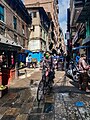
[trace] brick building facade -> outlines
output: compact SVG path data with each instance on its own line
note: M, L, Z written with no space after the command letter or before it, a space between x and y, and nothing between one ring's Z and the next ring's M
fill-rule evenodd
M31 18L30 18L28 13L22 1L18 0L13 1L13 0L8 1L6 0L0 0L0 74L2 77L2 79L0 81L3 81L0 84L7 85L9 81L10 80L15 78L15 68L17 64L18 60L17 58L18 52L19 51L20 51L22 47L27 48L28 42L28 25L31 24Z
M51 38L48 40L53 43L53 47L55 50L58 46L57 47L57 42L59 42L58 38L59 40L59 36L60 32L59 34L59 28L58 15L59 11L58 4L58 0L24 0L24 5L25 3L26 8L33 7L43 7L45 10L47 14L48 15L51 22L51 28L52 26L52 22L53 24L53 30L51 30Z

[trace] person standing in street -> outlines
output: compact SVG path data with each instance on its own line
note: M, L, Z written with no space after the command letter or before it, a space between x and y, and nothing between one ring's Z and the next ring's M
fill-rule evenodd
M90 67L86 62L86 55L84 54L82 54L79 60L79 69L80 73L79 86L80 91L84 85L84 89L88 92L89 88L88 90L88 78L87 69L88 71Z
M14 58L12 54L11 56L11 63L13 69L14 67Z
M28 57L28 68L30 68L32 60L32 58L30 54Z
M69 63L71 58L70 57L70 53L68 52L65 59L67 60L65 60L66 62L66 69L70 68L69 67Z
M26 67L28 67L28 54L26 57Z

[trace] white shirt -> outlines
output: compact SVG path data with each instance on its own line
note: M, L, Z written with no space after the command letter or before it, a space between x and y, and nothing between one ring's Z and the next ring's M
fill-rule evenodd
M26 57L26 62L28 62L28 57Z

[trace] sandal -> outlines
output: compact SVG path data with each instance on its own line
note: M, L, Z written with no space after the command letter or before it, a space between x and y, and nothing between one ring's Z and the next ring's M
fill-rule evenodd
M86 92L90 92L90 91L87 87L86 90Z
M79 87L79 90L81 90L81 87Z
M90 92L90 90L88 89L86 89L86 92Z

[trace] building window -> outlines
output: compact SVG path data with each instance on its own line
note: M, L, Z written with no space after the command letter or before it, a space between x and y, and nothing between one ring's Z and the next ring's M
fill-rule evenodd
M24 29L24 25L22 25L22 29Z
M17 35L14 34L14 40L16 44L17 42Z
M36 18L37 17L36 12L33 12L33 18Z
M0 7L0 20L4 22L4 8L1 4Z
M17 28L17 19L14 15L13 19L13 23L15 31Z
M45 35L46 35L44 30L44 41L45 39Z
M40 28L40 35L42 38L42 28Z
M23 36L25 34L24 25L22 25L22 30Z
M30 11L30 16L33 17L33 12Z
M23 39L23 47L25 47L25 39Z

